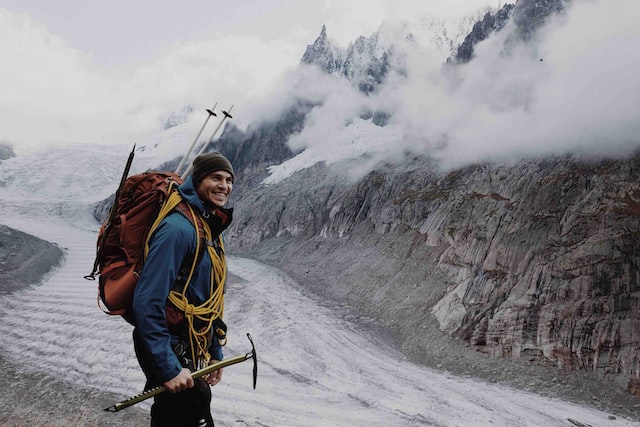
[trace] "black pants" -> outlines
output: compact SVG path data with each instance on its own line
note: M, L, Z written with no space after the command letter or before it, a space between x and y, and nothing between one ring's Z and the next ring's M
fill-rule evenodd
M194 388L173 394L165 392L155 396L151 411L151 427L213 427L214 423L210 412L211 392L209 384L203 378L199 378L194 381ZM133 333L134 348L139 363L147 379L145 390L162 385L156 374L147 350L142 340L135 329ZM194 370L193 364L178 355L179 359L184 367Z

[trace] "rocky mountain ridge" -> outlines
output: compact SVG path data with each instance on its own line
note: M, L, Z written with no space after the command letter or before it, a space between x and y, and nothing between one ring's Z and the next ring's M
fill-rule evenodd
M419 160L410 172L398 173L391 168L373 173L357 184L347 185L335 178L336 172L322 167L302 172L279 185L246 196L238 205L238 220L229 231L233 247L278 265L304 283L315 283L314 291L338 301L346 302L395 330L401 337L403 349L416 357L429 346L419 336L426 322L437 321L441 330L470 343L477 350L495 356L543 362L550 361L560 367L623 376L631 392L636 392L640 366L638 350L640 283L638 245L640 207L640 157L626 160L593 162L569 158L531 160L512 165L480 165L440 175Z

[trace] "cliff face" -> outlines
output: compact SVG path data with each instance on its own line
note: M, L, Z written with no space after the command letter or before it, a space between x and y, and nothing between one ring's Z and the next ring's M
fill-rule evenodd
M513 165L482 165L438 175L427 162L414 161L411 172L377 171L358 183L348 184L335 172L320 166L299 173L288 180L248 195L236 205L238 221L232 226L230 247L241 249L284 268L304 283L312 283L316 292L348 303L399 331L406 348L420 346L420 329L436 319L442 331L465 340L484 353L510 358L552 362L567 369L584 369L622 375L631 380L640 376L640 361L636 343L640 342L639 279L640 156L626 160L590 162L567 158L523 161Z
M300 101L294 103L275 121L262 123L258 126L250 127L245 133L230 123L225 127L224 131L211 150L217 150L226 155L233 165L236 179L244 185L234 194L234 198L241 196L243 191L256 187L267 175L267 167L281 163L295 154L287 144L289 137L303 128L305 117L314 106L311 102Z
M454 56L448 59L448 63L467 63L473 58L475 45L485 40L495 33L501 31L510 21L515 30L510 37L525 40L531 38L536 32L552 15L562 12L570 0L519 0L512 4L506 4L496 12L487 12L482 19L478 21L457 49Z
M475 23L472 29L457 49L454 58L450 58L448 62L466 63L472 59L475 45L480 42L486 39L495 32L499 31L505 26L509 19L514 7L512 4L505 4L500 10L495 13L488 12L484 15L483 19Z

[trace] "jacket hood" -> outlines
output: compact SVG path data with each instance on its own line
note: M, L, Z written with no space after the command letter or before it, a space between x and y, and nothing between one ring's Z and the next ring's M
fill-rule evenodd
M190 174L185 180L178 188L179 191L184 199L191 205L196 208L198 212L203 213L205 212L205 207L203 203L200 199L196 191L194 182Z

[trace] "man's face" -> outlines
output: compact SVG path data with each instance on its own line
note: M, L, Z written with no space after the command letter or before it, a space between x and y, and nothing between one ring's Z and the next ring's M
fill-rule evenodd
M233 188L233 177L229 172L220 170L207 175L197 186L196 191L200 199L221 208L224 207Z

